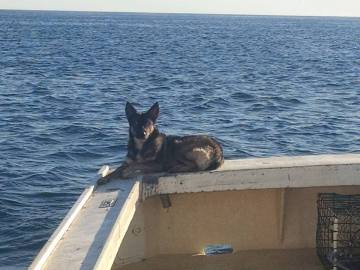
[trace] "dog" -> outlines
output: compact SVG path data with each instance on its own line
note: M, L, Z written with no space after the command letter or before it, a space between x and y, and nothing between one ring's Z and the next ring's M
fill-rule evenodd
M103 184L112 179L127 179L139 175L163 173L178 173L214 170L220 167L224 161L222 146L213 138L205 135L175 136L168 136L163 133L160 133L156 125L157 120L160 112L159 104L157 102L147 111L139 114L132 104L127 101L125 109L126 115L129 125L129 131L128 150L126 158L122 165L106 176L99 179L98 183Z

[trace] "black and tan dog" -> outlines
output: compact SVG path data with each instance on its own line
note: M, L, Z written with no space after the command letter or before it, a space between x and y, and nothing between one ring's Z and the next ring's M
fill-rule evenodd
M180 137L181 136L168 136L159 132L155 124L159 114L159 106L156 102L146 113L138 113L134 107L127 101L125 112L129 123L129 131L128 152L125 162L113 172L102 178L97 183L102 184L112 179L130 178L138 175L160 173L167 173L190 172L210 170L215 170L223 164L223 153L221 145L214 139L208 136L202 135L196 135Z

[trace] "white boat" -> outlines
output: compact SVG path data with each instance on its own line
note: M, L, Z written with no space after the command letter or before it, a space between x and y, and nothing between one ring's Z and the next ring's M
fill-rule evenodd
M83 269L112 269L116 270L161 269L201 269L292 270L319 270L324 268L316 254L317 194L323 192L334 192L344 194L360 194L360 155L354 154L330 155L287 157L257 158L225 161L224 166L215 171L173 175L161 177L143 177L131 180L113 181L98 187L94 185L86 188L67 215L34 260L29 269ZM208 256L204 251L210 245L225 245L231 253L223 255Z

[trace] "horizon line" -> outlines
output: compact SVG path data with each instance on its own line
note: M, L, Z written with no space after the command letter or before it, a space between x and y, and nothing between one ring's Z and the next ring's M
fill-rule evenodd
M0 11L27 11L32 12L30 11L55 12L73 12L96 13L125 13L148 14L152 14L177 15L175 14L184 15L214 15L241 16L262 16L285 17L313 17L336 18L349 18L360 19L360 14L359 16L345 15L312 15L290 14L264 14L248 13L250 14L242 13L217 13L195 12L166 12L144 11L122 11L100 10L80 10L58 9L11 9L5 8L7 9L0 8Z

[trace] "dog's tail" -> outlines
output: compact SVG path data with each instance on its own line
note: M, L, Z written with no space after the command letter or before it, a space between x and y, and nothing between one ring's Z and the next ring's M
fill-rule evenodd
M215 170L221 166L223 165L224 161L223 150L221 144L218 142L213 138L211 138L213 142L213 154L212 161L207 169L208 170Z

